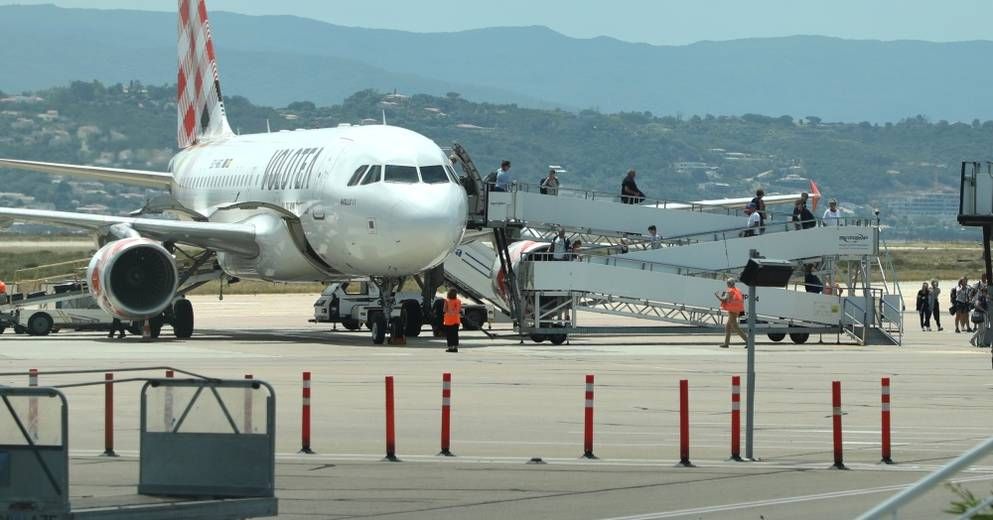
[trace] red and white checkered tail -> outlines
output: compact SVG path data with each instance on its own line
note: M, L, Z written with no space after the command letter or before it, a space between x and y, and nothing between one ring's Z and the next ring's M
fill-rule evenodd
M232 135L224 110L214 46L204 0L179 0L178 33L178 77L177 82L178 144L181 149L197 143L226 136Z

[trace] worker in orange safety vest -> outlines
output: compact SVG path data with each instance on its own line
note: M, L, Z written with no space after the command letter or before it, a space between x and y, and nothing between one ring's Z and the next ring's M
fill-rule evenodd
M715 295L720 302L720 308L727 312L727 317L725 325L725 338L721 348L729 348L731 334L733 330L745 341L747 347L747 337L739 325L739 318L744 312L744 298L741 292L735 285L735 280L729 277L726 281L727 285L727 290L721 293L715 292Z
M461 303L455 289L449 289L447 296L444 302L443 327L445 331L448 347L446 352L458 352L459 338L459 329L461 321Z

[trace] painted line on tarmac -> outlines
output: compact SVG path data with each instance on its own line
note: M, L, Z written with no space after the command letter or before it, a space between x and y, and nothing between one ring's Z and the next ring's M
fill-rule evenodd
M785 505L805 502L883 493L902 490L913 483L897 485L883 486L872 488L867 488L808 495L802 495L721 505L679 510L650 513L619 517L612 517L603 520L652 520L730 511L760 507ZM993 480L993 476L980 476L952 480L957 483Z
M707 460L702 459L693 461L695 465L702 468L760 470L766 469L831 470L829 461L821 461L797 463L764 461L744 462L737 462L725 460ZM595 461L579 458L542 458L549 464L568 466L583 466L672 467L676 465L676 459L599 459ZM474 456L440 457L436 455L402 455L398 456L403 460L413 462L459 464L524 464L530 458L525 456ZM292 452L282 452L276 454L277 461L294 462L323 462L330 461L367 462L374 463L382 460L383 454L329 453L321 453L309 455ZM846 462L850 470L892 472L932 472L944 466L943 464L908 464L886 465L875 463ZM76 458L102 457L103 450L70 450L70 456ZM973 466L962 472L985 474L981 479L993 478L993 466ZM138 450L115 450L121 459L112 459L100 458L107 461L136 459L140 456Z

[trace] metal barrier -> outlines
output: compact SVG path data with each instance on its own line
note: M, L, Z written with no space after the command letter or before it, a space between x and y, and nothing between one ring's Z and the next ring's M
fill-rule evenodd
M0 496L0 518L59 518L69 512L68 447L68 406L65 396L56 389L41 387L17 388L0 386ZM29 433L28 415L33 415L36 430Z
M271 385L259 380L173 379L145 380L141 395L141 437L139 494L160 496L143 500L130 497L120 504L108 504L106 499L78 498L69 504L68 404L64 395L54 387L0 387L0 519L94 519L145 518L154 520L175 518L202 519L271 517L278 513L278 502L274 495L275 440L275 397ZM66 386L89 386L103 382L66 384Z
M207 497L274 497L275 449L275 393L267 382L254 380L152 379L144 385L141 392L140 439L141 458L138 492L144 494Z
M858 520L876 520L886 518L898 519L898 512L902 507L974 464L981 459L993 452L993 437L989 437L983 442L964 453L938 470L926 476L880 504L858 517ZM986 506L990 504L984 500L980 507L974 508L958 518L968 519L979 513Z

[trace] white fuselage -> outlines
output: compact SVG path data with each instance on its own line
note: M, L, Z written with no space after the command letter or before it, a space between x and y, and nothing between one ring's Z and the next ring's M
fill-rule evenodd
M232 275L278 281L332 280L360 276L400 276L418 273L441 263L462 239L467 219L467 198L446 155L434 142L419 134L395 126L348 126L344 127L235 136L214 142L195 145L180 152L171 162L173 196L180 204L214 222L255 224L259 254L253 257L221 253L217 256L223 269Z

